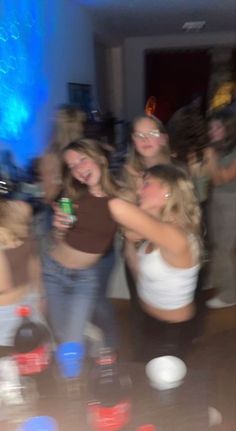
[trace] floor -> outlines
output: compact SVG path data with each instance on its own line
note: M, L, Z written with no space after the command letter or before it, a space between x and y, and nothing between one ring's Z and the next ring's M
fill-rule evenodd
M210 406L214 406L223 415L223 422L218 426L211 428L218 431L236 431L236 307L217 310L207 310L204 304L209 294L209 291L201 293L198 310L197 329L192 343L189 347L185 359L188 368L204 369L210 376L210 382L208 390L208 400ZM152 328L147 323L141 314L134 312L130 300L113 299L113 303L116 311L120 332L120 347L119 352L121 360L128 361L146 362L150 358L154 356L152 347L158 341ZM139 352L146 352L144 355Z

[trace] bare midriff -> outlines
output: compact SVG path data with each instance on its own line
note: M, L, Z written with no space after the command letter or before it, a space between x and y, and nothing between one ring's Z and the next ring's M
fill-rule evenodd
M165 310L150 306L142 301L140 301L141 303L142 308L150 315L155 318L172 323L175 323L187 321L194 317L195 313L195 307L194 303L192 303L180 308L171 310L165 309Z
M99 260L102 255L95 253L88 253L75 249L71 247L66 243L62 241L57 243L56 247L50 252L51 257L64 267L72 269L83 269L88 268L94 265Z

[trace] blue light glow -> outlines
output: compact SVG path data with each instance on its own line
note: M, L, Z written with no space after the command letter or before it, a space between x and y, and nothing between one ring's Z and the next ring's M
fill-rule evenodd
M12 149L16 157L20 162L24 162L28 152L26 147L32 146L34 142L26 142L30 135L29 130L36 116L36 113L46 96L46 82L43 76L43 59L42 50L43 40L45 36L42 21L42 14L43 2L40 0L2 0L0 16L1 23L0 30L0 141Z

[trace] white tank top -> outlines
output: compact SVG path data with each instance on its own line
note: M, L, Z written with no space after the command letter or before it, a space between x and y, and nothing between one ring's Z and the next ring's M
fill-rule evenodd
M189 268L176 268L167 263L161 255L159 249L156 249L149 253L145 253L147 241L140 246L138 253L139 264L138 285L137 284L139 298L146 304L157 308L169 310L181 308L193 302L195 290L197 286L198 274L200 265L198 264ZM192 241L193 249L193 255L196 256L197 249L197 245L196 240Z

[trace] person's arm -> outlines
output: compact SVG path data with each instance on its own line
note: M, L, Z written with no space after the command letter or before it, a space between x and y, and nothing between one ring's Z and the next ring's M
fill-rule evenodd
M41 312L45 313L46 311L46 297L42 279L42 267L40 259L38 255L34 253L30 256L28 263L28 275L30 284L32 288L31 292L35 293L37 295L38 301L38 306Z
M61 179L61 167L60 162L58 156L52 153L46 153L41 159L39 165L39 177L41 184L43 192L43 198L46 203L51 204L60 192L62 184Z
M215 151L211 148L207 148L204 153L204 159L206 168L211 179L213 183L213 184L218 185L224 184L229 182L235 179L236 177L236 159L229 165L224 167L219 165L217 156Z
M181 229L169 223L164 223L147 214L139 208L132 204L118 198L110 199L109 206L112 215L116 222L128 229L135 231L140 237L149 241L162 248L173 255L177 255L182 251L184 252L189 245L187 237Z
M13 289L11 275L9 269L9 265L6 257L4 251L0 251L0 295L8 292Z

